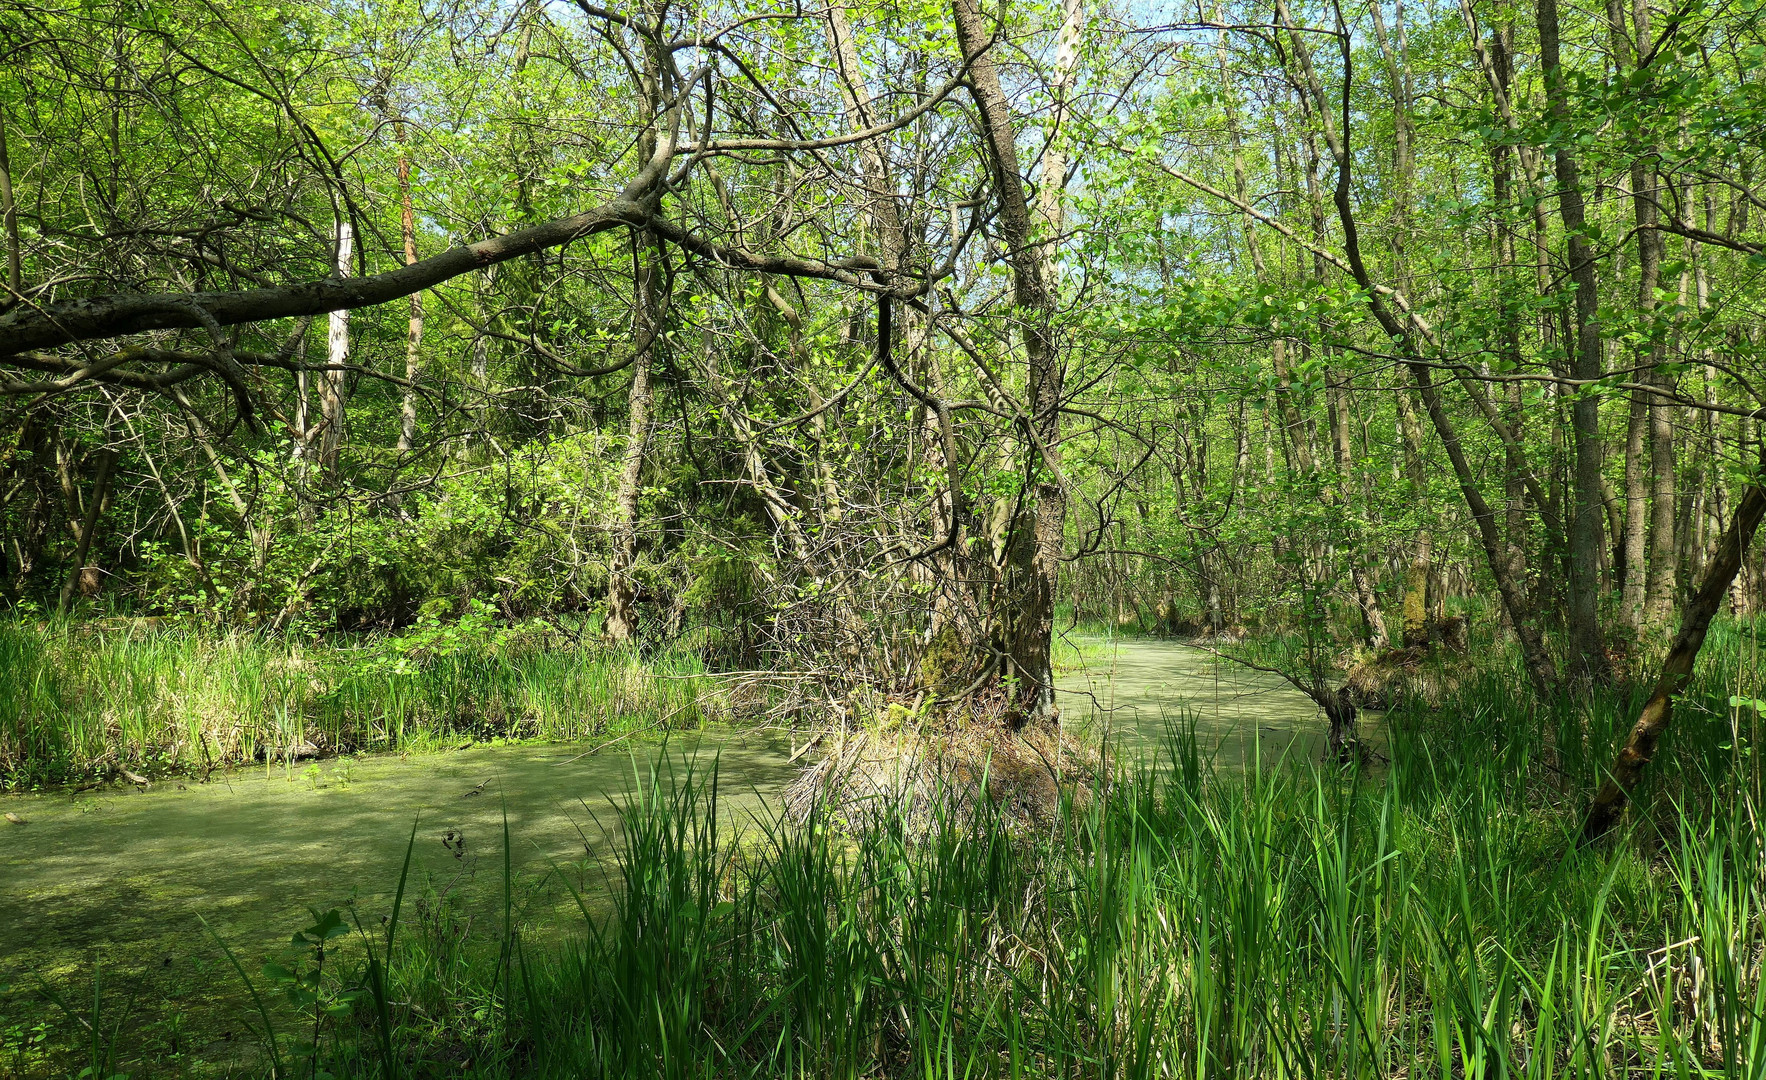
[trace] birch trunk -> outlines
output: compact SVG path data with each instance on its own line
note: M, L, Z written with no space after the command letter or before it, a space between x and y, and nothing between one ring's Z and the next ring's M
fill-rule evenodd
M0 227L4 228L7 251L7 288L9 295L0 298L0 310L4 310L22 299L22 256L7 136L5 109L0 106Z
M415 385L421 371L421 344L424 326L424 314L421 291L410 295L405 371L407 385L404 389L401 411L401 428L397 448L400 452L409 452L415 446L417 413ZM396 165L401 211L401 229L406 266L414 265L418 260L417 254L414 209L410 176L411 165L406 145L405 128L401 121L396 127L399 150Z
M335 470L346 423L343 366L349 360L349 310L336 310L329 313L328 331L327 369L320 374L319 385L322 430L319 436L319 463L325 470ZM348 277L353 249L353 228L348 220L340 220L336 227L336 272L339 279Z

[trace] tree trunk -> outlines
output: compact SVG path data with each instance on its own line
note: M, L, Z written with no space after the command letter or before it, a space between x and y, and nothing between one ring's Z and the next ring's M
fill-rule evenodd
M1334 689L1321 685L1318 691L1311 695L1325 712L1328 723L1327 747L1331 758L1339 764L1346 765L1359 763L1363 758L1358 726L1358 711L1347 686Z
M5 108L0 105L0 226L4 229L7 252L7 275L6 280L8 295L0 298L0 310L5 310L22 299L22 255L8 145Z
M106 495L111 472L117 456L115 451L107 448L100 451L92 489L81 520L73 564L61 590L57 610L59 614L66 614L70 607L74 593L86 575L87 561L101 508Z
M1364 564L1363 554L1367 547L1364 530L1355 527L1355 548L1349 553L1352 584L1357 604L1362 610L1366 643L1369 649L1377 653L1388 648L1389 636L1368 569ZM1349 514L1354 472L1354 458L1349 429L1351 421L1346 387L1335 387L1330 390L1329 410L1339 485L1337 502L1343 513Z
M1498 217L1493 237L1495 259L1504 289L1511 294L1503 299L1502 358L1509 371L1519 370L1523 360L1521 337L1523 309L1515 301L1519 293L1517 236L1509 216L1514 204L1517 175L1524 182L1531 179L1527 159L1504 139L1491 145L1492 194ZM1520 383L1511 383L1505 388L1504 419L1512 438L1504 439L1504 536L1509 556L1509 573L1518 578L1526 573L1528 527L1526 497L1533 474L1524 450L1525 413ZM1487 53L1478 57L1491 88L1493 108L1510 131L1514 130L1512 98L1514 39L1513 13L1507 0L1500 0L1495 6ZM1467 0L1461 0L1476 51L1478 29Z
M327 370L320 374L319 394L323 429L320 433L318 459L322 469L335 470L345 425L344 371L340 367L349 361L349 313L347 309L333 311L329 314L328 335ZM348 277L353 249L353 231L349 220L339 220L336 227L336 270L338 278Z
M1054 105L1053 128L1041 161L1038 178L1038 212L1044 232L1044 241L1039 251L1050 287L1054 285L1057 271L1052 258L1052 248L1058 241L1064 226L1064 191L1066 179L1068 137L1066 131L1069 99L1076 81L1078 48L1086 17L1086 0L1062 0L1063 21L1058 36L1054 70L1050 90Z
M416 382L421 370L421 342L424 325L424 316L421 291L410 295L405 372L407 384L404 389L401 411L401 428L397 448L403 453L414 448L416 436ZM410 176L410 162L406 147L404 123L395 125L399 147L396 165L401 209L401 228L406 266L414 265L417 261L414 209Z
M1648 574L1644 604L1644 619L1653 622L1665 621L1675 602L1678 572L1676 522L1677 515L1675 429L1680 413L1678 407L1660 397L1652 397L1648 413L1652 484ZM1653 48L1648 0L1632 0L1638 55L1648 55ZM1661 255L1661 233L1652 231L1659 218L1653 183L1649 199L1639 201L1640 244L1645 214L1648 218L1658 269ZM1651 383L1666 393L1674 389L1676 379L1660 366L1664 351L1659 344L1652 349ZM1683 270L1680 283L1681 303L1685 307L1687 276ZM1653 173L1637 167L1633 172L1653 180ZM1700 306L1705 298L1701 287Z
M1645 602L1645 620L1660 622L1671 611L1676 593L1678 573L1676 522L1677 496L1677 458L1675 446L1675 430L1679 414L1678 406L1657 398L1650 405L1650 443L1652 483L1649 565ZM1665 392L1673 390L1673 377L1657 372L1655 384Z
M310 452L313 433L310 420L310 389L308 372L303 370L296 373L295 411L293 421L291 459L297 463L306 459ZM301 349L304 355L304 339Z
M1617 822L1671 721L1674 701L1686 686L1709 627L1734 581L1766 509L1766 453L1762 453L1759 470L1736 507L1735 514L1707 565L1700 586L1682 612L1680 629L1663 664L1656 688L1644 706L1626 742L1589 807L1582 831L1583 844L1599 838Z
M1652 395L1634 395L1630 412L1625 461L1627 516L1624 548L1626 564L1621 615L1633 633L1640 631L1646 619L1663 621L1671 605L1671 593L1661 594L1663 570L1673 568L1673 513L1672 434L1663 405ZM1653 167L1648 158L1639 158L1631 164L1630 174L1637 239L1638 282L1637 307L1646 322L1653 320L1659 283L1662 246ZM1636 72L1638 58L1647 55L1652 47L1648 0L1633 0L1635 39L1626 34L1624 14L1618 0L1609 0L1609 19L1613 25L1615 58L1629 57ZM1659 384L1664 351L1661 338L1652 332L1636 354L1640 382ZM1649 94L1650 72L1645 68L1640 72L1646 81L1639 93ZM1664 452L1668 469L1665 501L1663 479ZM1645 569L1646 538L1649 545L1649 568ZM1649 457L1645 464L1646 438Z
M1634 392L1629 399L1626 439L1623 463L1624 473L1623 514L1621 541L1618 545L1615 570L1621 590L1620 622L1634 634L1642 625L1646 583L1645 562L1649 500L1649 468L1645 453L1651 406L1646 394ZM1643 247L1643 234L1639 233L1639 246Z
M1275 400L1287 435L1291 466L1302 475L1320 484L1321 496L1347 514L1352 486L1352 459L1344 391L1332 388L1327 406L1338 484L1335 490L1323 483L1313 446L1311 426L1302 415L1296 403L1287 365L1287 341L1279 336L1271 342L1271 363L1276 382ZM1364 636L1368 646L1378 652L1390 642L1364 562L1365 538L1359 534L1350 556L1352 586L1357 605L1363 613ZM1223 99L1234 174L1234 192L1241 204L1249 205L1247 178L1234 101L1229 97ZM1242 220L1246 243L1257 281L1263 284L1268 273L1254 221L1247 213ZM1317 187L1315 146L1312 171L1307 175L1315 238L1323 240L1323 206ZM1228 83L1228 67L1224 31L1217 40L1217 54L1223 86ZM1314 273L1322 278L1322 269L1315 256ZM1399 150L1401 174L1405 151ZM1314 565L1322 565L1322 557L1311 560Z
M970 65L971 91L980 114L999 207L998 222L1013 275L1014 295L1027 362L1030 414L1027 418L1026 453L1032 456L1035 496L1032 520L1013 522L1014 541L1008 543L1019 588L1006 646L1012 675L1017 681L1013 711L1020 721L1054 722L1059 716L1054 702L1052 663L1053 600L1064 544L1066 497L1059 478L1060 414L1064 372L1052 335L1053 298L1048 286L1047 250L1036 245L1031 214L1017 157L1014 122L995 64L987 51L994 41L974 0L951 0L958 43Z
M608 609L603 628L614 642L629 642L636 634L635 590L630 571L635 562L642 470L653 433L651 374L654 350L662 330L662 301L658 288L663 252L660 238L649 228L632 232L633 298L632 381L628 396L628 430L616 495L608 573ZM643 53L645 64L640 83L645 105L654 117L662 113L662 85L664 62L658 41L645 40ZM657 152L657 133L648 127L638 141L639 158L648 160ZM708 339L706 354L709 362L715 357Z
M1432 533L1425 523L1419 527L1411 548L1410 560L1406 570L1403 610L1402 644L1406 649L1427 645L1429 636L1428 582L1432 560ZM1411 498L1417 502L1422 520L1427 522L1429 509L1428 493L1429 483L1422 447L1422 435L1409 390L1401 386L1394 390Z
M1611 676L1599 620L1600 577L1599 568L1603 529L1601 484L1603 459L1599 427L1600 397L1586 384L1574 399L1571 424L1574 437L1573 510L1570 532L1571 566L1568 613L1572 669L1583 681L1604 682ZM1591 383L1605 375L1598 317L1598 287L1594 254L1588 242L1586 217L1577 159L1562 142L1553 154L1570 274L1575 286L1574 346L1571 369L1575 378ZM1554 123L1567 127L1571 121L1559 50L1559 21L1556 0L1537 0L1536 12L1547 99Z
M661 257L661 246L652 233L634 233L637 267L634 284L634 319L632 381L628 399L628 433L616 495L608 578L608 608L604 627L609 637L620 643L631 641L636 632L635 589L631 576L636 554L641 473L653 434L651 373L653 352L660 328L661 306L657 286Z

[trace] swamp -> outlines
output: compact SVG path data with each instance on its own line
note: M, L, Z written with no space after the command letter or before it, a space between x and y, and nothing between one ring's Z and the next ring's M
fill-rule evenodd
M1766 15L1757 0L1364 0L838 2L507 0L0 0L0 1080L451 1078L1766 1078L1766 771L1760 759L1766 593Z

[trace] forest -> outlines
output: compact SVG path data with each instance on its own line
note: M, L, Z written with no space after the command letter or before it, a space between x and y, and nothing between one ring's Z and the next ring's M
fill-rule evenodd
M632 0L0 0L0 1077L1492 1077L1766 1076L1766 773L1759 758L1766 595L1766 141L1766 16L1757 0L1232 0L1125 4L1096 0Z

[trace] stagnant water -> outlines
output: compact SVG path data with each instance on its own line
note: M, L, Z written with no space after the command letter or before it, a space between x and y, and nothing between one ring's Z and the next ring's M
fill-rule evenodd
M1085 642L1084 663L1058 679L1058 699L1065 718L1077 719L1099 732L1108 732L1123 758L1140 756L1157 764L1167 751L1172 733L1194 731L1200 756L1223 768L1259 761L1270 765L1284 758L1322 758L1328 727L1318 707L1279 676L1230 663L1203 649L1161 641L1116 639ZM1378 735L1376 720L1364 734Z
M251 1053L242 1025L243 987L199 914L253 974L310 921L308 910L355 905L370 922L387 907L414 823L413 896L432 889L454 896L460 918L499 920L505 814L524 924L568 924L576 902L551 871L558 870L583 892L604 895L618 804L661 755L702 770L717 760L722 805L732 825L765 810L796 772L791 734L765 731L711 731L674 739L666 748L632 739L584 756L584 746L502 746L406 758L395 755L241 770L203 784L166 781L148 789L0 798L0 807L26 823L0 822L0 988L0 1061L45 1017L66 1024L39 993L43 985L90 1007L95 964L107 973L109 1010L134 997L131 1044L158 1057L180 1052L214 1065ZM1225 765L1318 753L1324 727L1313 704L1278 678L1219 662L1205 652L1161 641L1086 642L1086 660L1060 679L1064 715L1106 731L1123 754L1156 754L1171 725L1193 725L1203 752Z

